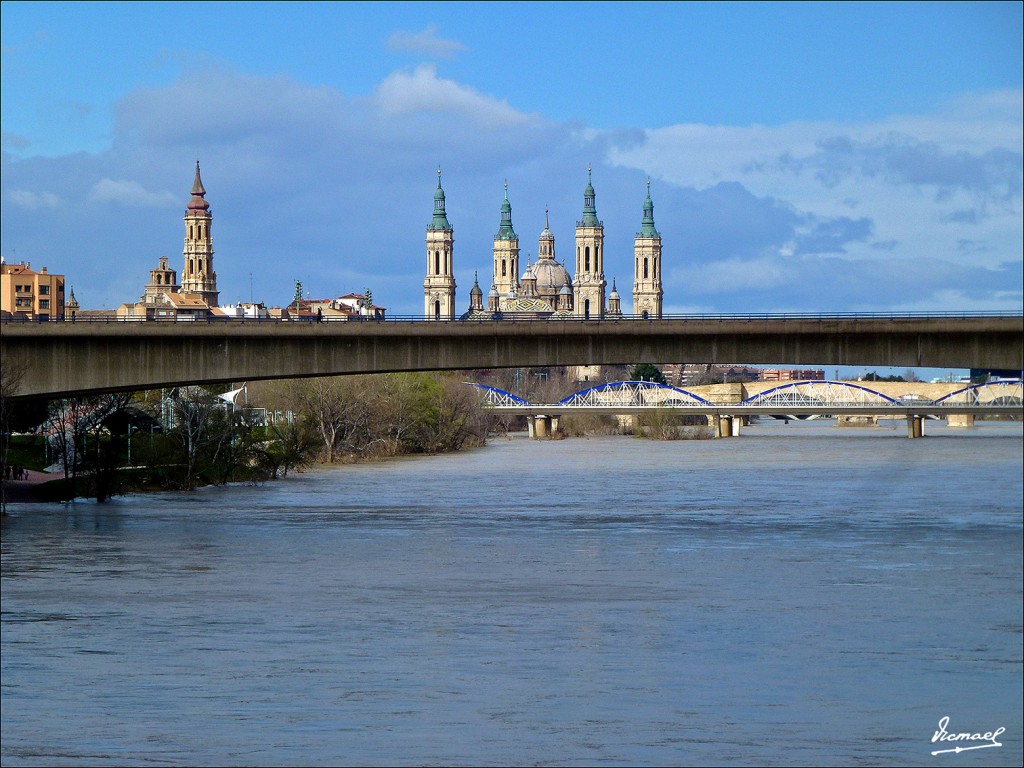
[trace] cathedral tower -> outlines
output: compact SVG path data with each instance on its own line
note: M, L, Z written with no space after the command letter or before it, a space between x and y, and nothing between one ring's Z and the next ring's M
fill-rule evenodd
M453 275L453 230L447 219L445 209L445 197L441 184L441 169L438 168L438 187L434 195L434 205L433 218L426 231L427 268L424 284L425 308L425 318L436 320L453 320L455 316L455 292L456 286Z
M601 318L604 312L606 284L603 271L604 245L603 225L597 218L595 203L595 193L591 183L591 169L588 167L588 183L584 192L584 203L582 219L576 223L576 266L574 282L574 311L576 315L586 318Z
M649 178L647 184L647 195L643 208L643 216L641 230L636 234L634 247L635 261L635 271L633 295L634 315L650 318L660 319L662 315L663 294L662 285L662 245L661 236L654 227L653 206L649 190L650 184Z
M501 214L499 230L494 238L493 251L494 266L493 271L493 284L502 296L506 296L512 292L513 287L517 287L519 271L519 244L518 237L514 231L511 218L511 209L507 192L508 186L506 180L505 187L505 196L501 206Z
M185 215L184 267L182 275L181 292L197 294L211 307L217 307L219 294L216 282L216 274L213 269L213 251L211 230L212 218L209 204L205 199L206 192L201 181L199 163L197 160L194 184Z

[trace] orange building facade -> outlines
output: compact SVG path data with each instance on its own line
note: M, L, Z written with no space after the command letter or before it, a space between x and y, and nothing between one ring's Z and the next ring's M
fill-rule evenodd
M49 273L45 266L38 271L32 269L30 263L22 262L17 264L0 263L0 310L5 316L38 321L63 320L65 315L65 275Z

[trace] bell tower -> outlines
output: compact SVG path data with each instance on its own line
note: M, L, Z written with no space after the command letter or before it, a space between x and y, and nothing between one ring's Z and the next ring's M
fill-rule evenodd
M426 231L426 277L424 282L425 312L426 319L435 320L453 320L455 316L455 293L456 285L453 274L453 229L447 219L445 209L445 197L441 184L441 170L439 166L438 171L438 185L434 197L433 218Z
M603 316L605 304L605 290L606 284L603 271L604 251L603 223L597 218L595 202L595 192L591 182L591 168L588 167L588 183L584 192L584 204L582 218L577 222L576 233L576 267L574 281L574 314L587 319L596 319Z
M519 244L518 237L514 231L511 218L511 206L508 199L508 185L505 181L505 195L501 207L501 215L499 229L494 238L493 249L494 266L492 283L502 296L506 296L511 292L513 287L518 287L519 263Z
M635 261L634 274L633 305L634 315L649 319L660 319L662 315L663 296L662 281L662 245L661 236L655 228L653 214L653 203L650 196L650 180L647 179L647 196L644 202L641 230L636 234L634 248Z
M191 193L191 197L185 213L184 268L182 273L181 292L197 294L212 308L218 305L219 292L217 288L216 275L213 269L213 251L211 230L212 218L209 204L205 199L206 192L201 181L199 161L197 159L194 184Z

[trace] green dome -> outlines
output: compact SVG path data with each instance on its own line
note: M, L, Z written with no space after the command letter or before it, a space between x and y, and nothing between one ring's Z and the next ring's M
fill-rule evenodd
M518 240L512 225L511 214L511 206L509 201L507 192L508 186L506 181L505 186L505 195L501 205L501 209L499 230L495 237L498 240Z
M641 229L637 236L652 238L661 237L654 226L653 209L653 203L649 192L650 182L648 179L647 184L648 189L643 208L643 216Z
M591 169L588 167L588 182L584 192L584 203L582 219L578 222L578 226L598 227L602 224L597 218L595 202L595 192L591 182Z
M434 206L432 222L428 229L433 230L451 230L452 228L446 217L445 206L445 196L442 188L440 179L441 171L439 167L438 172L438 185L434 195Z

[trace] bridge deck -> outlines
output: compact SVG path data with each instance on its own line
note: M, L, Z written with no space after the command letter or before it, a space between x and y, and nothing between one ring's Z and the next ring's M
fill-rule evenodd
M177 323L145 322L75 323L0 323L0 349L4 365L25 367L19 395L53 395L158 388L193 383L222 383L252 380L398 371L461 370L497 368L679 362L824 366L828 365L1016 369L1024 368L1024 316L932 316L696 317L659 320L633 319L457 322L411 321L316 323L235 321Z

